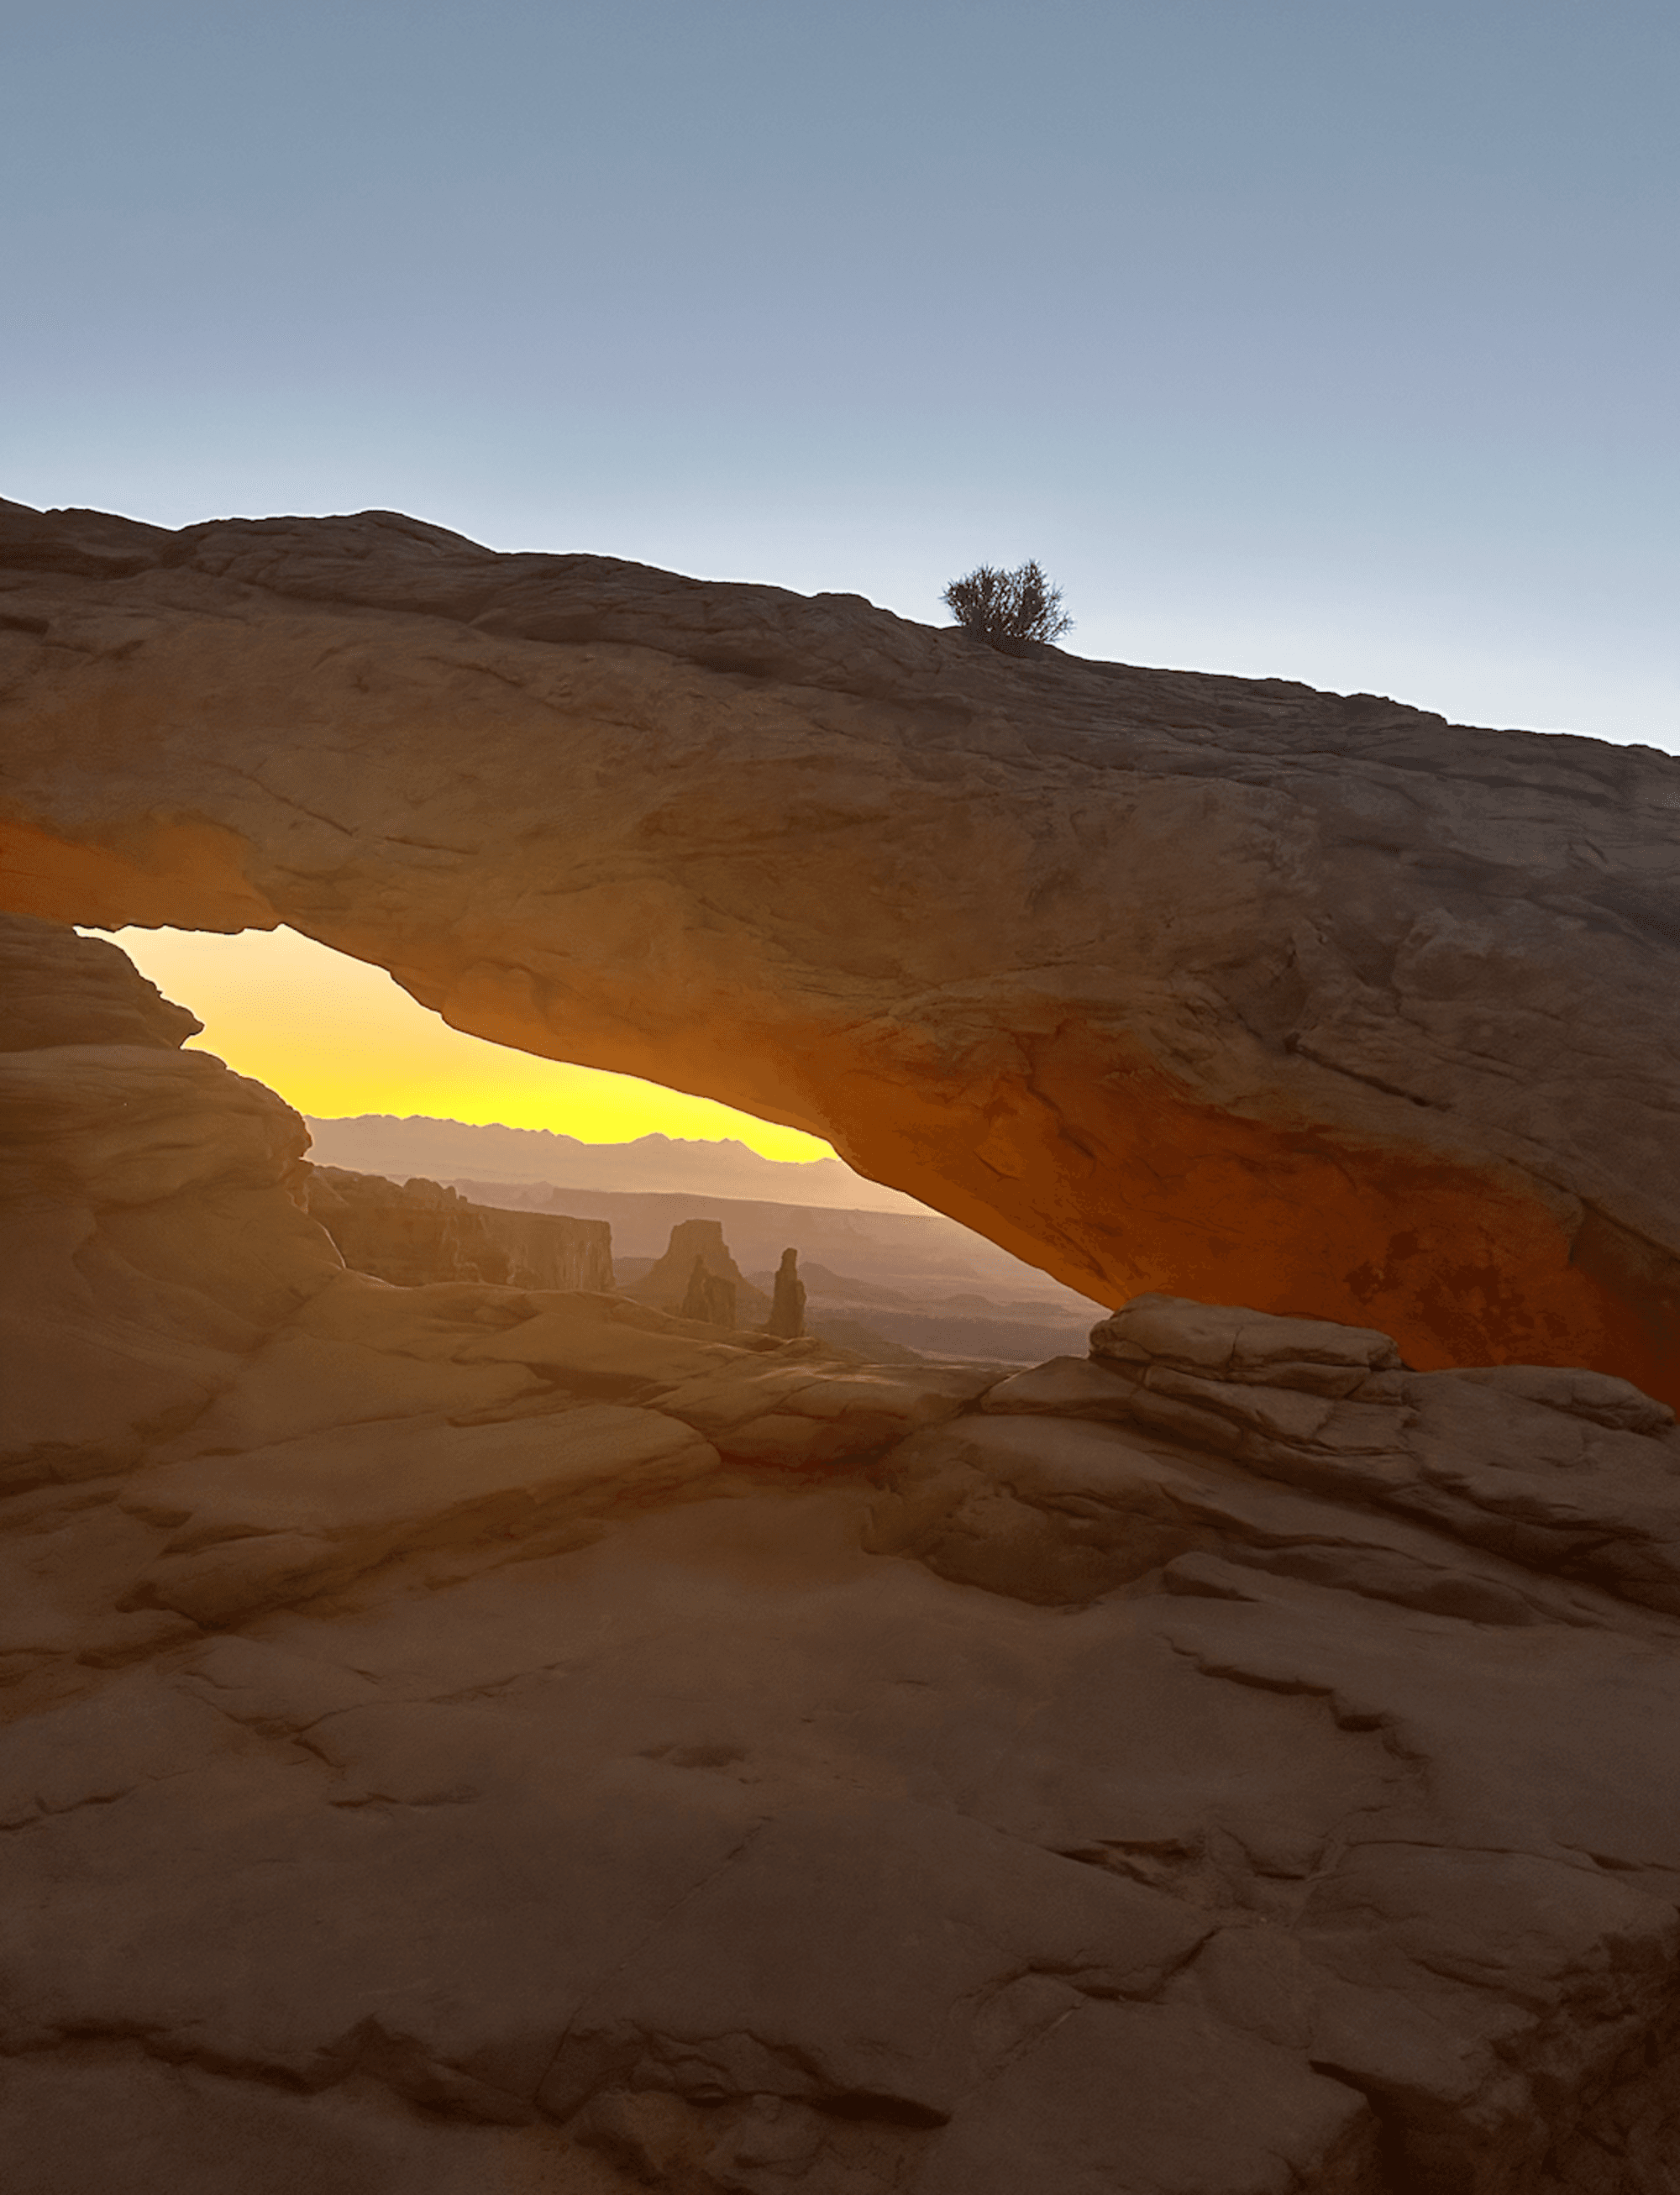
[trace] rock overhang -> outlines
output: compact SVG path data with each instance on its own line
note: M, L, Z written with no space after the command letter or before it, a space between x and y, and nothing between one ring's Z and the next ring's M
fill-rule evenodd
M210 523L174 533L112 517L0 506L0 710L6 730L7 903L65 920L233 928L282 922L380 965L455 1024L500 1042L665 1081L827 1136L847 1157L1109 1303L1151 1288L1382 1328L1419 1368L1490 1362L1577 1363L1680 1396L1680 1159L1668 1129L1680 1084L1677 1017L1680 760L1574 738L1470 729L1372 697L1046 657L1016 662L844 597L699 582L601 557L503 556L398 515Z
M0 969L24 1041L4 1057L15 1171L6 1180L7 1364L34 1368L51 1426L3 1486L0 1817L14 1875L0 2123L30 2188L222 2186L231 2169L413 2192L601 2166L612 2186L796 2188L1007 2195L1041 2183L1350 2194L1390 2183L1503 2192L1666 2186L1673 2147L1680 1527L1674 1414L1604 1374L1514 1367L1412 1373L1382 1331L1144 1296L1096 1328L1092 1355L1030 1370L867 1366L816 1343L718 1332L622 1298L444 1278L406 1288L346 1268L296 1202L302 1124L273 1093L178 1046L187 1027L113 948L28 919L0 918ZM633 1403L594 1391L602 1364L640 1373Z

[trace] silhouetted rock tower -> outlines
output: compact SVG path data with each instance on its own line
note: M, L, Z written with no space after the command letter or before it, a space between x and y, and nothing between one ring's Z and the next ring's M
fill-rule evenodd
M796 1249L785 1249L774 1281L772 1309L764 1331L780 1339L797 1339L803 1335L806 1290L797 1274Z

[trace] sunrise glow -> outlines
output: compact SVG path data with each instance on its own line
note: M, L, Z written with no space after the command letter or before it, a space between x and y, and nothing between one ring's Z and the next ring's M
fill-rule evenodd
M595 1143L625 1142L653 1132L686 1139L737 1139L773 1160L808 1161L833 1155L826 1143L713 1102L627 1076L542 1059L460 1033L417 1002L384 972L285 929L233 934L128 928L114 940L165 995L189 1007L206 1025L192 1044L275 1090L301 1112L327 1120L375 1113L551 1130Z

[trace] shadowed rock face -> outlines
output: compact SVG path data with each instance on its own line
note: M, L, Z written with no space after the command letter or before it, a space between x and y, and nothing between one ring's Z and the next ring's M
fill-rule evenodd
M381 965L457 1026L532 1051L652 1076L829 1136L846 1156L1108 1302L1153 1289L1381 1327L1420 1368L1482 1362L1577 1363L1680 1396L1680 1056L1674 1000L1680 981L1680 761L1582 740L1462 729L1384 700L1045 657L1017 663L844 597L700 583L598 557L502 556L400 516L215 523L173 533L100 516L0 507L0 707L10 905L66 920L233 927L281 922Z

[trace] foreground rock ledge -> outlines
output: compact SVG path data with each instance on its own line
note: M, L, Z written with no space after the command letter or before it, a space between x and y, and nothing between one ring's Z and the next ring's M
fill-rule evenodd
M1680 761L1578 739L1469 729L1374 697L1044 657L1017 662L845 597L701 583L599 557L505 556L396 515L213 523L174 533L111 517L0 505L0 718L8 905L73 921L234 927L282 922L381 965L459 1027L538 1052L666 1080L831 1137L846 1156L1108 1303L1151 1289L1378 1325L1420 1366L1522 1361L1586 1364L1680 1400Z
M108 946L18 922L0 928L7 1170L0 1177L0 1348L28 1377L6 1391L0 1503L0 2158L15 2195L1672 2195L1680 2145L1680 1432L1666 1406L1602 1373L1522 1366L1418 1373L1382 1331L1147 1295L1096 1327L1090 1353L1007 1375L970 1366L879 1370L820 1345L718 1333L607 1293L456 1282L405 1288L348 1271L302 1207L302 1124L273 1094L178 1046L192 1025Z

